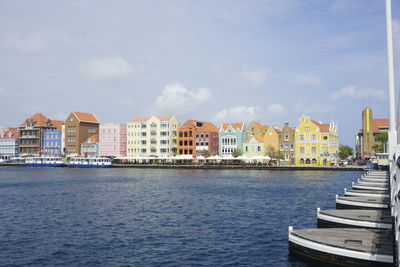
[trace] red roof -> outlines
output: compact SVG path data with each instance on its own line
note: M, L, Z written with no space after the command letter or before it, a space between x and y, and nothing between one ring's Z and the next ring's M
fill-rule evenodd
M8 130L4 132L4 136L3 138L0 134L0 139L15 139L19 137L19 132L17 128L9 128ZM11 133L11 137L10 135Z
M320 122L312 120L310 120L320 128L320 132L325 133L331 131L329 130L330 128L330 124L328 123L324 123L324 124Z
M389 127L389 119L373 119L373 123L372 121L373 127L373 132L387 132ZM381 128L386 128L384 129L379 129Z
M263 137L261 135L255 134L251 136L245 140L245 143L249 143L253 137L254 137L257 142L259 143L263 143L264 141L263 142Z
M73 112L79 121L86 122L96 123L100 123L100 122L97 118L95 114L91 113L75 112Z
M218 132L218 129L213 123L209 122L202 121L196 120L187 120L181 127L181 128L194 127L196 128L198 132ZM202 124L201 126L197 126L200 124Z
M221 126L222 129L226 130L229 127L227 126L232 126L233 128L238 130L242 130L244 126L244 123L223 123Z
M52 124L57 128L57 130L61 131L62 129L62 125L64 125L64 121L56 120L51 120Z
M19 126L23 127L27 126L28 121L29 122L33 122L35 123L34 126L47 126L47 122L51 121L41 113L37 113L35 114L29 118L28 118Z

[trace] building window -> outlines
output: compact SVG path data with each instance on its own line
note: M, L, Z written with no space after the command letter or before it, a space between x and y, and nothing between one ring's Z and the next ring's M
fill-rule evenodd
M282 143L280 146L280 150L283 151L284 149L284 145Z
M304 141L304 134L300 134L299 139L301 140L299 141Z
M314 146L312 147L311 148L311 153L313 154L317 153L317 150L315 146Z
M312 134L311 136L311 140L314 141L316 141L316 134Z
M300 149L300 154L304 154L305 152L305 148L304 147L300 147L299 151Z
M285 135L285 141L289 141L289 135Z
M310 131L310 127L308 126L305 127L305 132L309 132Z

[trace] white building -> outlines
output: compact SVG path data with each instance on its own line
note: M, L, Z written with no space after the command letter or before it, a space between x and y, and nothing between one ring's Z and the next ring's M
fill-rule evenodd
M158 157L165 156L172 156L177 154L177 140L179 124L175 117L165 117L153 116L149 118L137 118L130 121L127 125L127 157L145 157L154 156Z
M7 128L7 130L3 131L0 134L0 159L3 160L7 160L18 155L19 145L18 136L19 138L18 129L14 128Z

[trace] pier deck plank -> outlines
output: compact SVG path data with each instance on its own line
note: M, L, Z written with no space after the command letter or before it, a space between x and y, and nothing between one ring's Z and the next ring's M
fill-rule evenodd
M363 195L367 194L376 195L374 196L380 195L381 197L385 196L388 197L389 195L389 191L387 190L364 190L350 189L346 189L345 193L346 197L348 194L349 196L353 194L363 194Z
M292 231L292 235L314 242L321 244L335 247L374 254L378 254L391 256L393 255L392 234L391 230L360 229L346 228L322 228L320 229L301 229Z
M389 198L375 197L354 196L338 196L338 198L337 199L349 201L355 202L370 203L374 203L387 204L391 201L390 200Z
M391 224L392 220L391 216L389 211L385 210L368 210L354 209L351 209L347 210L320 210L320 214L322 214L339 218L347 219L352 220L360 220L369 222L380 223L384 223Z

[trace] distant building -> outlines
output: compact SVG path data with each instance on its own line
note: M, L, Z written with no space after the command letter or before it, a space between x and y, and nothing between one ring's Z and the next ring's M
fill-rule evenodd
M3 160L8 160L12 157L14 157L18 155L19 151L19 132L17 128L7 128L7 130L2 131L0 134L0 159Z
M261 124L263 123L252 121L247 128L247 134L248 136L255 135L264 135L264 134L268 128L268 126Z
M9 128L8 127L0 126L0 134L5 133L3 132L8 131Z
M152 156L156 157L167 156L172 156L177 154L177 140L179 124L175 117L171 116L165 117L153 116L149 118L140 118L132 119L127 125L127 130L128 134L127 139L127 155L130 157L147 157Z
M280 166L281 165L291 165L295 163L294 161L295 159L294 155L295 151L295 128L291 128L289 127L289 123L285 123L285 124L282 130L279 135L279 154L281 158Z
M75 112L71 112L65 121L65 155L81 155L81 144L87 140L91 136L99 134L99 128L100 122L95 114L91 113Z
M122 157L127 155L127 124L120 124L108 123L100 125L100 132L99 136L100 140L100 156L115 157Z
M279 135L281 134L282 130L278 127L269 127L263 136L264 149L265 155L272 157L270 158L277 157L279 153Z
M304 115L300 117L300 125L296 127L295 138L295 164L299 166L328 166L337 163L339 150L339 137L336 124L334 123L323 123L312 120Z
M355 152L357 157L362 158L369 158L375 153L374 148L377 143L375 140L375 136L381 133L387 133L389 130L389 119L374 119L372 109L366 107L362 112L362 127L359 131L356 136L356 150Z
M43 135L45 131L52 130L57 130L57 127L60 121L51 120L46 117L41 113L37 113L31 117L26 119L20 126L18 129L19 131L19 155L39 155L43 153L42 149L43 145Z
M97 157L100 155L99 140L99 135L97 134L92 134L87 140L82 143L81 144L81 155L87 157Z
M219 152L220 156L227 156L232 155L232 152L236 150L241 150L242 152L243 147L243 143L247 136L244 123L223 123L219 130Z
M211 155L218 155L218 128L213 124L209 122L194 120L188 120L179 128L178 133L178 154L183 155L201 155L203 151L207 151Z
M253 134L255 135L252 135L244 141L243 146L243 155L248 157L255 156L259 156L261 157L265 155L264 151L264 147L263 138L262 136L258 134Z
M65 129L63 121L57 121L53 120L54 125L57 127L55 130L47 130L43 132L43 134L42 139L43 137L42 146L42 152L43 154L60 156L63 152L63 143L64 145L63 138L63 129Z

